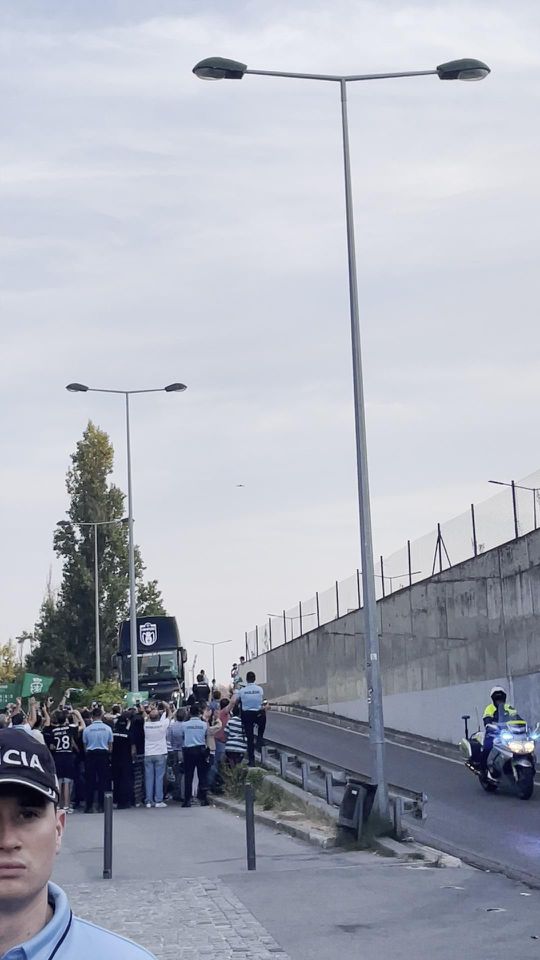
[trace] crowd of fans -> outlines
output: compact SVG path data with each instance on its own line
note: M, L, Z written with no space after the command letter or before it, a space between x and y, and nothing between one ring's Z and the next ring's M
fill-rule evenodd
M190 808L192 801L194 775L197 774L196 796L201 806L208 805L207 792L223 793L223 772L247 759L250 766L255 764L255 748L262 749L266 715L263 689L255 683L255 674L248 671L245 682L240 676L238 665L233 664L229 696L223 696L213 681L211 686L203 670L198 676L185 706L161 700L140 702L127 709L117 703L107 712L97 701L77 710L69 702L70 688L55 708L52 698L39 702L30 697L26 714L19 699L0 715L0 726L20 727L48 746L53 756L60 788L60 807L69 812L82 809L86 813L103 810L105 792L112 788L114 803L119 810L131 807L164 808L170 799Z

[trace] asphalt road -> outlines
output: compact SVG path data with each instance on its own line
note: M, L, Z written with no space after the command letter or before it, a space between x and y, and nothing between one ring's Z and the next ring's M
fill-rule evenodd
M509 792L485 793L474 776L459 762L423 753L407 747L388 743L386 753L387 778L390 783L429 794L427 821L410 820L412 831L417 839L454 853L471 863L540 885L540 787L529 801L524 801ZM267 737L290 747L316 755L323 761L340 765L360 774L370 775L369 741L366 736L325 723L276 712L268 713Z

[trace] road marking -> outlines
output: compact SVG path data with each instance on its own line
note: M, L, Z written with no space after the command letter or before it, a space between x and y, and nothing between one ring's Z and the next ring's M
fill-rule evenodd
M335 730L341 730L345 732L360 736L367 740L370 734L359 731L339 726L330 722L309 717L302 717L298 715L279 710L275 713L327 726ZM399 743L389 739L386 742L396 747L425 755L433 758L442 760L463 766L465 765L465 761L440 755L424 749ZM540 781L534 780L535 786L540 787Z
M304 717L284 711L275 711L280 714L302 720L307 720L312 723L322 724L335 730L341 730L345 732L360 736L366 739L369 739L369 734L343 727L338 726L327 721ZM433 758L442 760L463 766L464 761L439 755L427 750L420 748L395 742L391 740L386 741L394 746L407 750L419 753Z

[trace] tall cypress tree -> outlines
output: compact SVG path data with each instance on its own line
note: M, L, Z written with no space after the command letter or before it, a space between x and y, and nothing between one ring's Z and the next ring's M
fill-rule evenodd
M119 623L128 616L129 596L128 552L128 528L122 521L125 515L125 494L109 480L113 468L114 450L107 434L90 421L71 458L72 464L66 476L66 487L70 500L66 520L59 522L54 533L54 550L63 561L62 582L56 597L49 586L34 633L38 645L27 663L34 671L68 678L72 681L88 684L95 679L94 526L85 524L101 523L97 528L100 616L101 662L103 678L109 677L113 671ZM157 581L143 582L144 567L139 549L135 549L135 559L138 599L138 613L145 615L166 614Z

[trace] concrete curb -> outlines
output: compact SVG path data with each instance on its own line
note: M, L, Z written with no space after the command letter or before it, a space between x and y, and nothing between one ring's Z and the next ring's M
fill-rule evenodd
M431 847L412 841L401 842L389 837L374 837L371 842L372 848L382 856L393 857L413 861L418 866L426 866L442 868L457 868L462 866L462 861L456 857Z
M414 865L438 868L460 868L463 862L458 858L431 847L412 841L401 842L389 837L374 837L366 851L370 850L382 856L396 858ZM306 842L323 850L333 849L341 846L336 836L330 836L323 830L318 829L310 824L290 822L270 813L255 810L255 822L259 823ZM211 796L211 803L215 806L243 818L246 816L243 803L218 796Z
M336 837L327 834L322 830L307 824L291 822L267 812L255 810L254 818L256 822L272 828L323 849L330 849L337 846ZM245 814L244 804L218 796L211 796L210 801L213 805L243 818Z

